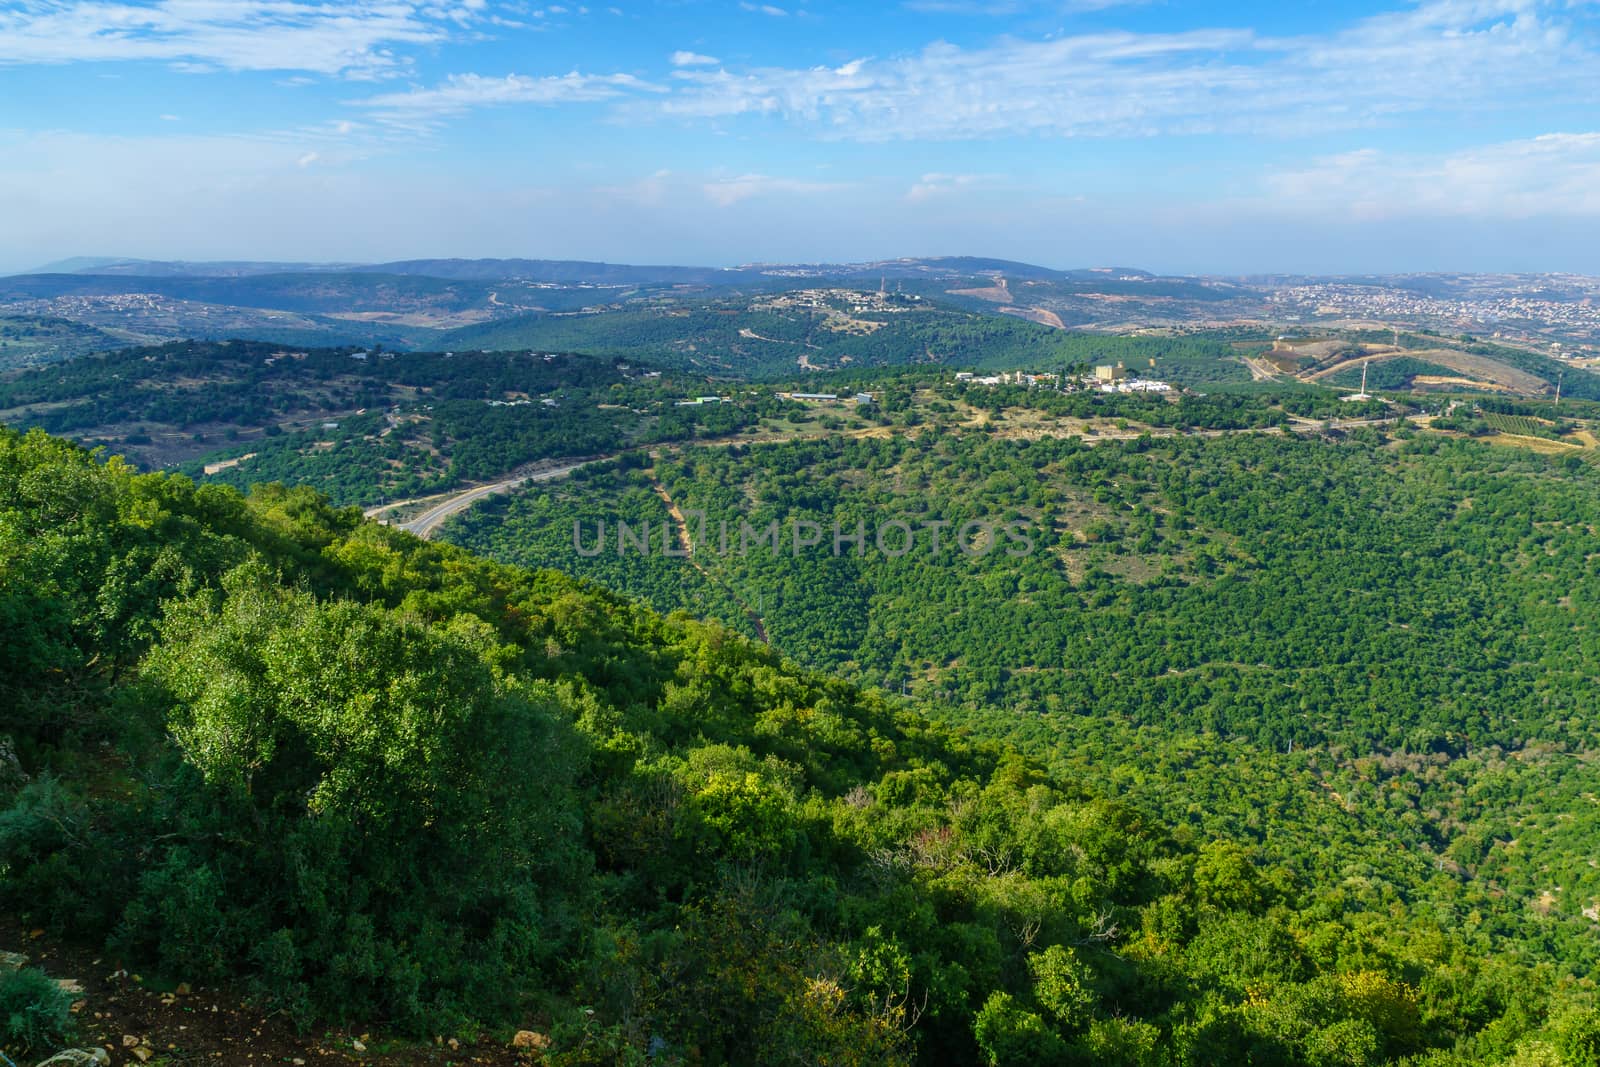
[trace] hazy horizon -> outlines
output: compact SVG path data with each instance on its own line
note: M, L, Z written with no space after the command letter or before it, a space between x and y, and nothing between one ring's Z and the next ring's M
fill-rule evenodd
M0 268L0 278L57 272L95 273L89 263L101 261L107 266L138 263L204 266L247 265L316 269L363 268L384 264L420 261L531 261L578 262L647 268L679 268L729 270L775 266L847 267L901 261L921 261L956 258L1003 261L1055 271L1092 270L1136 270L1159 276L1228 279L1250 277L1291 276L1324 277L1391 276L1414 274L1518 275L1553 274L1600 276L1600 264L1593 270L1565 270L1558 267L1490 268L1467 269L1445 266L1328 270L1296 268L1221 270L1162 270L1146 262L1053 261L995 254L983 249L922 254L863 255L858 257L738 259L714 262L683 257L629 258L579 254L563 255L502 254L498 255L440 254L423 251L416 254L368 258L333 256L326 258L285 258L225 254L205 257L136 255L128 256L89 254L60 256L19 268Z
M646 2L594 7L509 0L367 0L331 5L304 0L22 0L0 11L0 71L11 107L0 106L1 273L114 248L148 259L342 261L500 257L721 265L973 254L1048 264L1117 263L1169 274L1600 271L1600 125L1588 100L1600 99L1600 10L1559 0L1363 0L1321 6L1103 0L905 0L896 7L822 0Z

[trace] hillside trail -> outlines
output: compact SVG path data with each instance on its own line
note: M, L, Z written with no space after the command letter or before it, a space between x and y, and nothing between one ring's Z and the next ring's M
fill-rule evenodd
M603 455L540 461L494 481L446 494L387 503L366 508L363 514L372 519L399 507L429 504L427 510L409 520L393 524L424 539L430 539L444 521L490 495L510 492L528 483L561 479L589 464L619 457L623 452ZM1281 427L1250 427L1233 429L1152 432L1148 430L1100 432L1084 439L1086 444L1137 439L1146 435L1153 438L1188 437L1210 438L1240 434L1276 434L1284 432ZM782 443L816 437L820 434L801 432L786 435L736 434L724 438L689 442L694 447L728 447ZM1063 437L1082 435L1082 429L1070 424L1046 427L1030 427L1022 433L1003 429L998 436ZM846 431L845 436L857 439L894 437L895 427L868 426ZM1345 429L1391 422L1392 418L1329 420L1325 428ZM687 445L673 442L648 451L652 461L665 453L681 451ZM1305 430L1318 426L1316 420L1295 418L1296 429ZM1429 416L1412 416L1407 421L1426 426ZM927 432L928 427L918 427L913 433ZM750 612L753 621L759 620L756 613Z
M761 643L771 644L763 619L727 582L704 567L695 556L695 548L685 516L664 485L652 475L651 483L656 494L663 502L674 525L681 548L688 553L687 558L690 565L708 581L720 587L744 612L754 627Z

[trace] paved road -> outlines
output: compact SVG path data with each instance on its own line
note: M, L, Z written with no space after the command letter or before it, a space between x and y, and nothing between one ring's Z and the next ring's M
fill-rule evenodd
M608 457L590 457L565 461L554 467L521 471L499 481L465 490L445 498L411 520L395 525L428 540L442 522L488 496L509 491L530 482L547 481L565 477L581 467ZM1148 434L1154 438L1188 436L1208 438L1243 433L1282 433L1280 426L1247 429L1155 432L1144 431L1101 434L1085 438L1086 442L1129 440ZM1394 417L1339 420L1294 419L1295 428L1302 430L1347 429L1394 422ZM372 516L408 501L368 509L367 514ZM1414 420L1425 425L1430 417L1420 416ZM737 441L706 442L706 444L733 444Z
M433 506L408 522L397 524L399 528L404 529L424 539L429 539L437 527L446 519L464 510L485 497L505 492L529 482L546 481L562 478L597 459L591 458L572 461L553 467L518 474L506 479L458 493Z

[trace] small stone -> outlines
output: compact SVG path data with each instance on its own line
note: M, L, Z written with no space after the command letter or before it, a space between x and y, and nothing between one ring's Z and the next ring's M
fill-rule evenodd
M458 1050L460 1046L459 1041L453 1037L447 1041L448 1047L453 1051Z
M124 1034L121 1039L122 1048L132 1048L140 1045L140 1038L133 1035Z
M367 1046L359 1039L352 1040L352 1047L355 1052L362 1053L367 1051Z
M132 1055L142 1063L149 1061L154 1054L153 1050L142 1045L132 1050Z
M292 1059L292 1067L305 1067L306 1061L302 1058L297 1057Z

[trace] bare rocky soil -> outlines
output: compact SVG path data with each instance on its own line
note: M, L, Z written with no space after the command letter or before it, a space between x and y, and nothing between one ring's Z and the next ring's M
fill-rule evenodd
M440 1035L434 1043L404 1042L382 1033L379 1027L316 1028L300 1033L286 1017L253 1009L246 999L230 991L184 984L168 985L149 980L117 959L65 942L0 916L0 952L19 954L79 996L72 1009L76 1028L70 1047L89 1051L103 1049L102 1064L156 1067L208 1064L247 1065L282 1065L382 1063L419 1067L463 1067L467 1065L524 1065L540 1062L536 1048L516 1049L491 1035ZM19 1067L32 1067L51 1058L43 1051L24 1057L8 1048L4 1054ZM519 1035L526 1046L543 1044L543 1035Z

